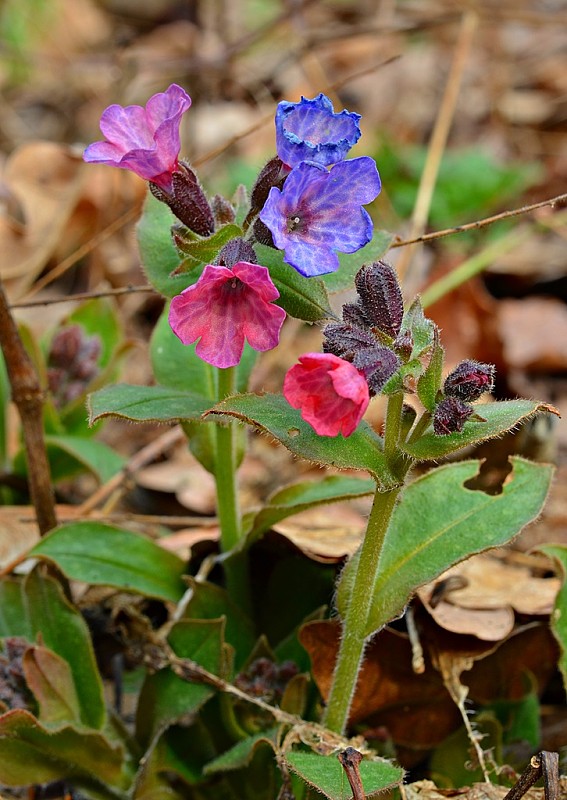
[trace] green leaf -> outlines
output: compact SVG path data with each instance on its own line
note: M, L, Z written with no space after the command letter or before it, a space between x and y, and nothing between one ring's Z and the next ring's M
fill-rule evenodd
M420 400L429 413L434 413L438 393L441 386L444 357L444 351L439 341L439 335L436 327L434 330L434 342L433 349L429 363L417 382L417 392Z
M206 775L238 769L248 766L253 759L256 749L263 744L268 744L274 751L276 738L279 730L278 726L243 739L236 744L231 748L210 762L204 767L203 772Z
M46 536L29 552L29 556L46 558L56 563L65 575L72 579L92 584L114 586L122 590L178 602L184 591L183 575L184 562L174 554L160 547L152 541L132 532L94 521L82 521L60 526Z
M180 257L173 243L171 235L171 228L176 220L169 208L148 192L141 217L137 226L137 238L143 267L149 281L159 293L170 298L180 293L190 285L194 284L199 278L200 270L195 270L190 273L172 276L171 274L180 264Z
M64 436L56 436L50 435L45 438L52 471L52 478L54 482L74 474L79 470L88 469L103 484L122 469L126 460L103 442L72 435Z
M50 577L40 574L38 570L33 570L23 582L7 579L0 583L0 637L21 636L33 644L40 634L43 644L69 664L80 705L81 723L96 730L102 728L106 720L102 683L97 667L89 632L84 619L63 595L60 584Z
M161 386L213 399L217 397L216 380L216 370L210 365L195 354L195 345L184 345L173 332L168 322L169 304L167 304L155 327L150 342L150 356L154 377Z
M559 644L561 653L558 665L563 677L564 686L567 688L567 547L561 545L547 544L537 548L557 562L560 567L563 577L563 584L556 598L555 605L550 621L552 633Z
M314 787L331 800L349 800L353 796L343 768L335 754L327 756L304 752L290 752L285 757L286 763L291 770L297 774L310 786ZM385 760L372 760L363 759L359 765L360 774L364 790L365 797L369 798L382 791L399 783L403 777L403 769Z
M512 457L513 470L504 484L501 494L493 495L467 488L466 483L478 473L480 462L470 461L448 464L431 471L405 488L395 509L385 539L372 601L366 635L372 634L400 614L416 589L435 578L453 565L475 553L505 544L539 514L546 498L553 472L551 465L535 464L520 458ZM356 554L343 571L337 598L337 607L343 617L346 611L357 560Z
M223 246L233 239L242 236L242 230L238 225L232 224L227 224L222 227L212 235L206 238L201 238L191 241L187 241L179 244L179 248L187 258L183 260L174 272L174 276L190 271L200 264L215 264L219 252Z
M137 737L147 746L157 732L188 715L194 714L214 693L214 689L204 684L185 681L179 677L168 667L148 676L142 688L139 699L136 724ZM168 638L170 644L177 656L189 659L214 674L219 674L221 670L224 635L224 619L218 620L182 620L173 627Z
M434 337L435 325L429 318L425 317L419 296L418 296L413 302L409 309L405 312L401 328L401 333L408 330L412 333L413 347L410 360L418 358L431 347L434 341Z
M91 424L104 417L113 416L128 419L133 421L174 422L185 420L199 420L205 411L210 410L211 400L201 395L159 386L141 386L126 384L114 384L88 396L89 420Z
M248 546L278 522L303 511L320 505L342 501L373 494L377 488L374 480L364 479L348 476L332 476L326 477L319 481L303 482L289 486L277 492L270 497L265 505L250 522L250 527L247 539Z
M318 278L307 278L303 276L288 264L283 261L283 253L265 245L256 244L255 249L259 263L267 267L274 283L280 294L278 303L290 316L310 322L315 322L322 319L335 317L330 307L326 288L323 282Z
M381 259L389 249L394 238L394 234L384 230L375 230L372 239L366 246L354 253L350 254L338 253L340 267L336 272L326 274L321 277L328 291L333 293L353 288L355 276L362 266Z
M268 394L262 395L245 394L232 397L216 405L210 413L235 417L273 436L294 454L318 464L332 466L342 469L357 469L366 470L383 486L395 486L399 483L389 470L382 449L382 439L363 421L352 435L346 438L341 435L334 437L318 436L310 425L302 420L299 410L293 409L281 395Z
M233 601L224 589L206 581L199 581L189 578L189 584L193 589L193 594L186 610L187 618L206 619L218 619L223 616L226 620L225 639L235 650L235 669L239 670L247 660L253 648L257 638L251 621L238 605Z
M432 428L428 428L424 435L412 443L401 444L401 448L408 454L419 461L437 459L472 444L476 444L499 436L524 422L537 413L549 411L553 414L554 409L546 404L528 400L512 400L476 405L475 410L485 421L468 420L465 424L462 432L439 436L434 434Z
M23 669L26 682L38 702L40 722L47 726L65 723L80 724L80 707L70 667L68 663L50 649L40 646L32 646L25 651L22 660Z
M128 780L124 768L124 753L120 746L112 745L102 734L91 731L79 731L71 727L49 730L38 722L29 711L17 709L0 716L0 783L11 786L22 786L45 783L63 779L70 779L88 789L104 789L104 783L123 791L127 788ZM116 797L127 797L119 792Z

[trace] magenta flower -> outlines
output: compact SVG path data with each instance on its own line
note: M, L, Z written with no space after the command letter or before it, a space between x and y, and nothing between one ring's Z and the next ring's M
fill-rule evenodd
M270 350L278 344L280 330L286 315L284 310L272 302L280 296L271 279L266 267L241 261L230 268L208 264L197 282L172 299L169 314L169 323L176 336L185 344L190 344L200 339L196 347L196 353L200 358L216 367L225 368L239 364L242 354L245 338L253 349L260 351Z
M285 376L283 391L285 397L292 407L300 409L302 418L312 426L317 434L325 436L337 436L340 432L346 437L353 433L363 416L369 403L369 392L367 383L363 375L350 363L330 353L308 353L299 358L300 363L291 368Z
M180 86L173 84L164 92L153 95L148 101L145 108L135 105L123 107L117 104L109 106L101 115L100 128L106 140L93 143L86 148L83 157L85 161L128 169L143 178L154 183L166 192L172 192L172 173L177 169L180 146L180 136L179 129L181 117L191 106L191 98Z
M372 240L373 228L371 219L362 205L371 202L380 193L381 181L374 160L368 156L339 162L329 170L314 163L302 162L291 171L281 190L273 186L259 217L271 232L275 246L284 251L284 260L303 275L309 277L336 271L340 264L336 252L354 253Z
M361 135L359 124L360 115L344 110L339 113L334 113L332 102L322 93L311 100L302 96L299 103L283 101L278 104L275 120L277 153L282 162L292 168L302 161L312 161L324 166L328 166L342 161Z

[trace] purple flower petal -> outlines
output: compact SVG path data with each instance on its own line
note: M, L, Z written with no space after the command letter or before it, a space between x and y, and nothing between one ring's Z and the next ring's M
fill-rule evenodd
M173 331L184 344L190 344L200 339L195 350L199 357L216 367L225 368L239 364L246 339L254 350L263 351L271 349L278 345L280 329L285 318L285 310L271 303L280 296L265 267L245 262L238 262L230 269L226 267L207 265L197 283L172 299L169 315L169 321Z
M285 182L282 190L273 187L259 216L261 221L270 229L276 247L285 251L285 261L307 277L335 271L339 264L335 251L347 253L355 252L371 241L373 229L372 222L362 205L373 200L382 188L374 159L364 157L338 163L329 171L319 165L308 162L302 162L292 170Z
M344 110L339 113L334 113L331 101L323 93L312 99L302 97L299 103L279 102L275 119L277 152L283 162L292 167L303 161L311 161L326 166L342 161L361 135L359 125L360 115Z
M181 87L173 84L163 93L159 93L150 98L145 108L135 105L125 107L115 104L108 107L101 116L100 128L107 141L94 143L85 149L83 159L88 162L101 163L131 170L141 177L155 183L168 193L171 189L171 175L177 167L180 144L179 128L181 117L191 104L191 99Z

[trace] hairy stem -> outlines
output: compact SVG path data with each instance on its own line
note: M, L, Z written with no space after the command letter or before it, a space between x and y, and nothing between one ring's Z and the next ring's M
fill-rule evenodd
M12 397L21 419L27 466L30 496L35 510L39 530L42 536L57 525L54 496L43 428L43 394L36 371L23 345L14 320L11 314L3 288L0 282L0 343L4 356L8 378L11 386Z

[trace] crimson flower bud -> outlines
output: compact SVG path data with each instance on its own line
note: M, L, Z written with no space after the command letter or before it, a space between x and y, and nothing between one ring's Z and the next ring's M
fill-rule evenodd
M462 431L465 423L473 413L474 409L458 398L453 396L448 396L439 403L435 410L433 418L433 427L435 435L447 435L453 433Z
M355 283L364 315L368 319L370 326L374 327L394 338L399 334L403 317L403 299L396 273L393 267L383 261L379 261L363 266L356 276Z
M489 392L493 389L495 366L471 360L464 360L448 375L444 383L444 391L447 396L455 397L467 402L472 402L476 400L485 392Z

